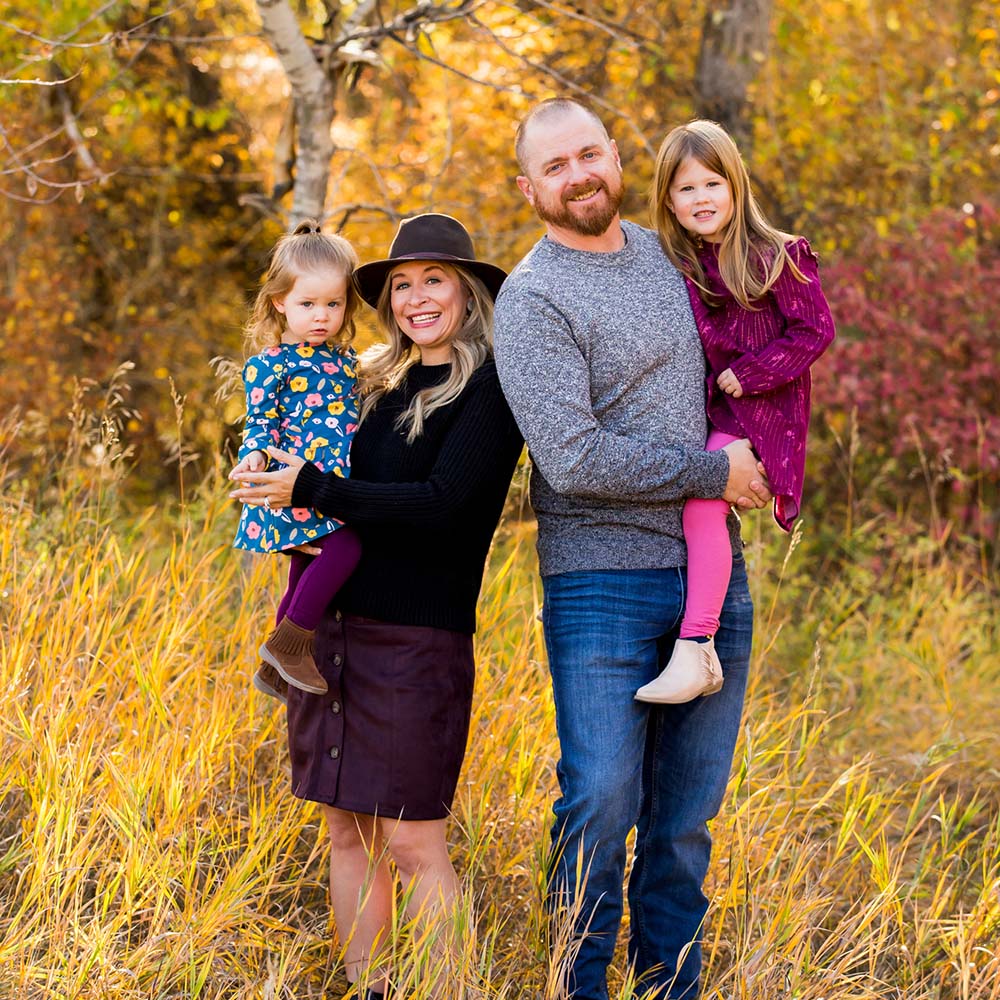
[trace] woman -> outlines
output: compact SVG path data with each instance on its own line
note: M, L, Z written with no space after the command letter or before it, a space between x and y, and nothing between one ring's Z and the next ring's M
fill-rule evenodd
M351 450L351 477L346 480L273 448L269 454L289 467L261 475L238 466L231 477L245 484L231 495L247 503L312 508L351 525L361 537L362 560L316 631L316 660L330 688L325 696L287 690L289 738L294 795L321 803L331 843L331 901L345 951L347 979L375 982L367 998L378 1000L387 986L383 971L369 967L374 948L387 937L394 902L386 853L396 864L412 915L429 906L452 904L459 889L445 840L445 820L451 805L467 739L474 675L472 636L485 559L523 442L499 387L491 349L493 303L506 272L475 257L472 241L462 224L447 216L429 213L401 222L386 259L366 264L354 273L360 297L375 307L384 344L367 351L360 360L361 420Z

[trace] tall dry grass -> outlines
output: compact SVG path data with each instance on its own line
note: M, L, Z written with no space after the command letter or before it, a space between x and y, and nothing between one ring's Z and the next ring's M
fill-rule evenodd
M188 495L187 507L125 515L119 498L126 458L115 446L115 427L101 421L55 471L40 503L27 503L28 486L7 480L0 527L0 998L339 997L347 990L327 912L324 832L317 811L289 795L281 713L247 685L257 646L279 590L279 560L244 561L228 547L235 520L220 470ZM878 571L861 527L836 552L810 542L810 525L792 552L762 517L748 520L749 553L758 618L753 677L729 795L714 829L716 848L708 885L712 906L705 934L707 995L739 998L983 1000L1000 998L1000 669L995 588L946 551L901 543ZM477 689L469 757L457 798L450 839L467 895L450 931L398 917L388 948L408 997L457 996L463 982L497 998L552 998L557 984L539 895L557 752L540 627L530 524L510 516L498 537L481 603ZM611 986L621 1000L643 995L617 962ZM438 945L446 933L461 941L450 961Z

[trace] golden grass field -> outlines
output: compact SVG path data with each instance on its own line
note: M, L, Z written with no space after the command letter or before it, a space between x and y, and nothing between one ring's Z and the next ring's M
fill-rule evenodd
M327 907L324 833L316 810L289 795L282 715L248 683L279 586L280 560L243 561L229 546L236 515L220 471L189 493L187 507L125 515L115 496L120 484L63 470L40 511L6 492L0 524L0 998L339 998L346 990ZM765 515L745 525L758 624L752 681L729 793L713 829L716 847L707 889L712 905L705 931L706 997L815 1000L995 1000L1000 997L1000 664L997 652L997 590L957 548L883 543L880 566L868 542L887 524L863 523L841 539L834 554L806 522L801 543L790 548ZM459 996L461 982L482 984L481 997L550 999L556 994L539 897L557 750L540 627L531 524L513 511L501 526L481 600L477 692L470 746L449 840L468 895L458 925L461 955L441 974L438 927L399 920L391 942L398 974L412 999ZM638 997L619 961L612 980L613 997Z

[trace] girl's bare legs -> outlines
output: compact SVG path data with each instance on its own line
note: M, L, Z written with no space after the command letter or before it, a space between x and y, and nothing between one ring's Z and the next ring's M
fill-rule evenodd
M393 882L383 848L383 837L379 820L372 816L349 812L324 805L322 809L327 823L331 846L330 897L339 936L344 946L345 971L349 982L356 982L368 967L375 949L388 940L393 904ZM369 970L368 986L384 992L386 988L384 977L380 979Z

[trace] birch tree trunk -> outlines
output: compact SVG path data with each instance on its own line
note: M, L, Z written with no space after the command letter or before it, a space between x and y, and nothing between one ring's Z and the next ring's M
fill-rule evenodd
M291 86L295 126L295 179L293 201L288 224L290 229L306 218L323 219L333 146L331 127L334 115L335 85L329 73L316 59L287 0L256 0L265 34L282 64Z
M696 109L699 116L719 121L732 135L745 159L749 159L752 145L752 125L747 104L747 89L764 61L767 47L772 0L723 0L710 4L705 19L695 77Z

